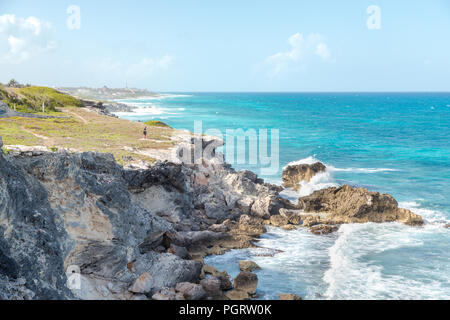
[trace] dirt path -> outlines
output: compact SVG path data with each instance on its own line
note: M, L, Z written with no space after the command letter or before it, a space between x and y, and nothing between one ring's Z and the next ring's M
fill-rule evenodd
M61 111L65 113L71 114L72 115L76 117L82 121L83 123L87 125L88 123L88 121L84 118L78 114L74 112L67 110L62 109Z
M23 126L20 128L27 133L28 133L38 138L43 140L45 146L54 146L54 139L53 139L49 137L45 136L35 133L32 131L28 129L27 129Z

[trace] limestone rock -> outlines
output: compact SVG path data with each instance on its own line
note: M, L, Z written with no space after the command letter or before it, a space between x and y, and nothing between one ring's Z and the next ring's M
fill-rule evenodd
M295 294L286 294L283 293L279 294L279 300L283 300L296 301L302 300L303 299L299 296Z
M250 272L243 271L235 278L234 283L234 289L238 291L244 292L250 296L254 296L256 293L257 288L258 284L258 279L256 275Z
M281 227L288 224L289 222L289 220L287 218L280 215L275 215L270 217L270 224L276 227Z
M298 208L303 210L308 213L320 213L323 215L315 218L320 222L326 224L359 223L374 222L378 223L385 222L401 222L410 225L422 225L423 221L421 217L408 210L399 208L397 202L392 196L375 192L371 192L366 189L347 186L343 186L338 188L330 188L323 190L316 191L310 196L300 198Z
M274 215L279 214L279 211L283 206L279 198L269 195L269 196L258 198L254 203L251 208L251 215L257 217L264 219L269 219L271 215Z
M324 225L319 225L317 226L311 227L310 230L313 234L320 235L324 235L329 234L335 232L340 228L336 226Z
M152 300L166 301L170 300L174 301L175 300L185 300L183 294L175 292L175 289L171 288L162 288L159 292L155 293L152 297Z
M203 288L209 297L216 298L222 296L221 281L219 278L215 277L209 277L209 278L201 280L200 284Z
M203 265L203 273L211 275L216 278L221 282L220 286L222 291L223 290L228 290L232 289L232 284L230 280L230 277L226 271L220 272L215 268L211 266L207 265Z
M206 291L203 289L202 285L186 282L182 282L184 283L178 283L175 288L175 290L183 295L186 300L200 300L204 299L207 295Z
M294 188L292 189L297 190L301 187L300 182L303 181L308 182L318 173L326 171L326 166L319 162L312 164L307 164L291 165L286 167L283 171L282 178L284 187L289 188Z
M266 232L266 229L263 223L263 220L259 218L251 217L250 217L246 215L242 215L240 219L238 227L239 232L243 233L250 236L258 236Z
M135 293L139 294L143 294L150 293L154 287L154 283L152 275L146 272L147 273L144 273L136 279L132 286L129 289L129 291Z
M245 261L239 261L239 267L241 271L243 271L252 272L256 270L260 270L261 269L255 262L251 261L243 260Z
M174 244L171 244L168 250L168 252L177 256L181 258L182 259L190 259L190 256L188 251L185 247L181 247Z

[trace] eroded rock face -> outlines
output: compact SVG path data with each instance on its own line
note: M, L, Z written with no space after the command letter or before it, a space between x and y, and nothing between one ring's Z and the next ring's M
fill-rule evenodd
M359 223L374 222L378 223L387 222L399 222L411 225L422 225L423 221L421 217L408 210L399 208L397 202L392 196L375 192L371 192L366 189L347 186L343 186L338 188L331 188L314 192L312 195L300 198L298 208L308 213L321 213L309 220L315 220L316 225L321 223L326 224Z
M287 188L291 188L295 190L299 190L301 186L300 184L302 181L309 182L317 174L326 170L326 166L319 162L312 164L307 164L291 165L286 167L283 171L282 178L283 182L283 186Z
M261 218L251 217L241 220L248 225L238 232L240 217L245 213L250 214L255 203L259 203L264 216L277 211L279 188L266 184L252 172L236 172L227 165L218 164L207 159L193 165L160 162L143 169L125 169L116 164L112 156L107 154L58 152L11 155L7 158L0 152L0 297L6 299L144 299L153 297L157 299L179 299L181 294L173 289L180 283L198 284L201 280L201 257L206 254L219 253L234 247L249 247L251 239L247 233L251 228L251 221L257 220L258 235L265 231ZM215 291L219 280L221 290L229 290L232 286L227 273L217 273L212 280L204 281L203 285L211 291ZM67 287L67 280L72 274L68 270L73 267L80 273L80 289ZM201 253L198 257L190 257L197 247Z

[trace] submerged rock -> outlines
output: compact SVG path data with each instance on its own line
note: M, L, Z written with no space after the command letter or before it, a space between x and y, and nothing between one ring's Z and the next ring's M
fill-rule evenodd
M283 171L282 178L283 182L283 186L287 188L291 188L298 191L301 187L301 181L310 182L313 177L317 174L321 172L325 172L326 168L322 163L318 162L313 164L306 164L290 165L286 167Z

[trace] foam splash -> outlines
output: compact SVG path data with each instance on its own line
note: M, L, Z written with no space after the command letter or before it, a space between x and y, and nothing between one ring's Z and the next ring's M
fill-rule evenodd
M420 249L424 244L424 239L434 235L436 230L424 228L411 228L397 223L381 224L369 223L342 225L338 233L338 238L333 246L329 249L330 269L325 272L323 279L328 285L325 296L329 299L362 299L366 300L383 299L448 299L450 292L449 288L444 285L449 279L449 274L441 271L439 267L449 257L440 257L441 261L421 261L422 254ZM439 232L444 232L442 227ZM411 253L416 251L416 255Z
M440 211L422 207L421 204L415 201L407 201L403 202L399 202L399 207L405 209L409 210L416 214L421 215L424 220L427 223L439 225L444 225L450 223L450 220L447 219L444 213L440 212Z

